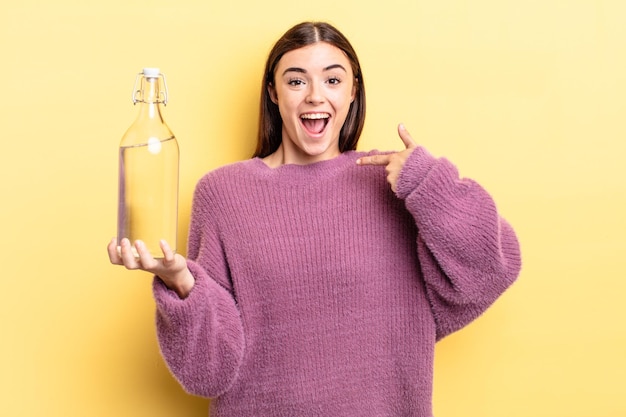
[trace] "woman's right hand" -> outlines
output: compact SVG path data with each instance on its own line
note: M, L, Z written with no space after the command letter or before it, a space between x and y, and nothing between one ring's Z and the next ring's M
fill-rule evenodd
M125 266L128 270L142 270L157 275L166 285L169 288L177 293L181 299L187 298L196 281L188 268L186 260L182 255L173 252L167 242L163 240L159 243L163 254L163 258L156 259L151 255L143 242L138 240L132 246L130 241L126 238L121 240L119 250L117 244L117 239L113 238L107 247L109 258L112 264Z

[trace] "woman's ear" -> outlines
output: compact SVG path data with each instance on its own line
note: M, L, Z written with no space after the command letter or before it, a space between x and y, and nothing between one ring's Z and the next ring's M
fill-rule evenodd
M353 103L356 97L359 86L358 85L358 78L355 77L353 83L353 85L351 93L351 97L350 102Z
M274 104L278 105L278 98L276 92L276 90L273 84L274 83L269 83L267 89L269 96L271 100Z

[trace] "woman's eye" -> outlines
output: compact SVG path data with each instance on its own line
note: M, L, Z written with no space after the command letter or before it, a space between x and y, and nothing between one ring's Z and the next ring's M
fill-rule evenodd
M340 79L335 77L332 77L328 79L328 83L332 85L336 85L341 83L341 81Z
M289 85L292 86L299 86L303 84L304 82L300 79L290 79L288 82Z

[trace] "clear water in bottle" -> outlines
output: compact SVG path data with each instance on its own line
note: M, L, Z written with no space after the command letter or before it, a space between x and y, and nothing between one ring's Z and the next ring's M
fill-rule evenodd
M164 238L172 248L176 248L178 183L177 178L171 175L172 170L177 170L178 162L178 146L173 137L163 140L156 139L144 144L120 147L119 180L119 191L118 236L128 238L133 242L138 239L144 242L154 257L163 257L159 245L159 241Z

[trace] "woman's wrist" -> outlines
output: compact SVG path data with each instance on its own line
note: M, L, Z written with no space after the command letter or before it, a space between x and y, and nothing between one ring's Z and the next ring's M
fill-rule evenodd
M181 299L185 299L188 296L195 284L195 279L187 267L185 270L181 272L180 276L174 277L171 279L165 279L162 277L160 277L164 282L169 289L177 293L177 294Z

